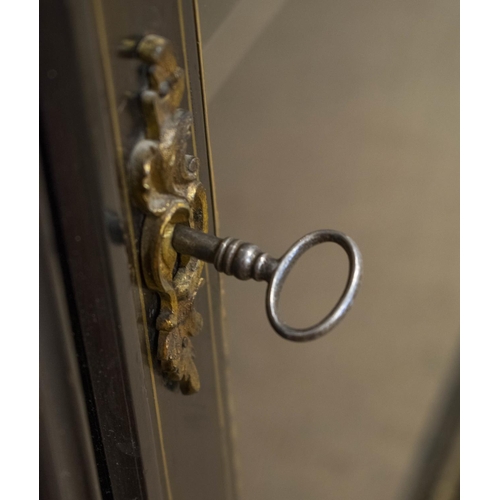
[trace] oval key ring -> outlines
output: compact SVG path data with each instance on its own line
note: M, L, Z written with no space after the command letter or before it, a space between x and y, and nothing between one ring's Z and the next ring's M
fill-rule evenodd
M313 340L326 334L341 321L352 305L359 288L362 276L362 259L360 251L355 242L348 236L341 232L333 230L319 230L306 235L299 240L279 259L278 264L268 284L266 299L266 308L269 321L277 333L286 339L298 342L303 342ZM280 296L285 280L293 266L306 251L323 242L334 242L341 246L347 254L349 261L349 273L346 286L338 302L323 320L308 328L299 329L291 327L279 319L278 308Z

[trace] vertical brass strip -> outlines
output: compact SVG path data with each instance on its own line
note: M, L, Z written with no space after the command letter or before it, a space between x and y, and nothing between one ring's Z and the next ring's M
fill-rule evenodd
M138 288L145 342L152 387L162 458L167 492L169 500L173 500L167 464L161 420L154 374L154 369L148 333L146 310L145 306L137 251L135 247L135 238L128 189L127 178L125 170L119 124L111 65L109 57L109 49L107 41L103 8L100 0L92 0L96 22L106 87L109 103L114 139L116 150L118 168L122 185L128 230L130 237L130 244L136 281Z
M228 431L223 404L223 400L220 376L220 369L217 350L217 343L215 331L213 312L212 290L210 284L209 269L205 265L205 274L207 285L207 294L209 314L209 320L216 390L218 416L221 433L222 448L225 478L226 494L228 499L231 499L231 474L228 449L227 436ZM195 26L197 39L198 59L200 70L201 95L203 106L203 115L206 137L206 143L210 184L212 199L212 211L215 235L217 234L218 222L218 216L216 208L215 189L210 142L208 130L207 110L205 92L201 51L201 37L197 2L193 2L195 17ZM189 82L189 69L187 53L185 30L185 24L183 10L183 0L178 0L178 8L180 21L183 52L187 86L189 111L193 113L191 90ZM193 124L193 150L197 155L196 136Z
M195 13L196 29L198 51L198 55L200 70L200 74L202 97L204 120L206 135L206 142L209 164L209 173L212 196L213 204L212 202L214 223L214 231L215 235L218 235L219 223L216 199L215 182L213 168L213 164L210 137L207 106L206 97L204 77L204 68L202 50L201 28L199 16L199 9L197 0L193 0L193 5Z
M215 336L215 330L213 314L213 307L208 266L205 266L205 272L208 294L207 292L209 309L210 311L209 315L214 368L217 397L217 407L222 436L221 437L223 458L225 475L226 495L229 500L231 497L231 467L230 467L227 438L228 430L226 423L222 396L220 374L220 370L217 351L217 344Z
M180 25L183 54L185 72L186 82L186 86L188 102L188 108L192 116L193 114L193 110L191 90L189 74L185 30L185 26L183 10L183 0L178 0L178 9ZM193 152L195 156L198 156L197 149L196 136L194 126L194 122L193 120L192 129L192 134Z
M230 460L236 461L234 455L230 454L228 439L234 434L234 429L229 427L226 421L221 391L221 373L219 367L213 315L212 300L209 276L209 270L206 268L206 273L209 307L211 312L210 319L212 333L212 340L214 363L216 374L216 381L218 389L218 410L220 414L224 432L224 457L226 472L226 477L227 495L230 500L234 490L239 491L237 478L233 476ZM205 129L210 183L212 195L212 201L214 224L214 233L218 236L219 224L219 220L217 208L216 194L209 126L207 102L204 75L204 64L203 60L201 26L199 11L198 0L192 0L193 7L195 15L195 24L197 40L199 66L200 70L201 96L203 105L203 117ZM222 314L222 279L220 285L220 319L219 323L221 344L223 353L227 355L228 350L224 333L224 324ZM226 400L229 401L229 394L226 394Z

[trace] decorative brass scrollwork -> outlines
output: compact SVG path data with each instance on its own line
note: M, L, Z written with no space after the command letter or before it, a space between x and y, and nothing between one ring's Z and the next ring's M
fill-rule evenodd
M191 114L179 107L185 90L184 71L178 66L171 42L157 35L147 35L134 48L134 54L147 65L148 88L142 91L140 97L145 123L145 137L135 146L130 159L130 170L132 193L135 203L146 215L140 240L142 268L146 285L160 295L161 301L160 311L156 323L159 335L157 356L168 379L178 383L183 394L192 394L200 389L199 375L194 362L194 354L191 337L199 333L203 320L194 307L194 299L203 280L201 276L204 262L193 257L177 254L171 243L174 228L177 223L206 233L208 229L207 200L205 190L198 178L199 161L196 157L186 154L191 132L192 120Z

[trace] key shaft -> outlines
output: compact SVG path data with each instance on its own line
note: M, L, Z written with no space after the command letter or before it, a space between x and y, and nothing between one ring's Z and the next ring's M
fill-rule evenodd
M279 261L261 250L258 246L233 238L222 239L202 232L181 224L177 224L172 237L172 246L179 253L189 255L209 263L213 263L218 271L242 280L252 279L258 281L265 281L269 282L278 266Z

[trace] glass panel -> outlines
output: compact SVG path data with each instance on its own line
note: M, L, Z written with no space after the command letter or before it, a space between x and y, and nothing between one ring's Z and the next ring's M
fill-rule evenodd
M272 0L237 0L230 2L199 1L210 128L221 236L241 237L278 256L303 234L323 227L345 231L358 242L365 259L365 277L358 300L346 321L328 336L313 343L294 345L276 336L269 325L263 307L264 285L224 279L232 386L243 499L321 499L384 500L400 498L417 467L419 453L438 412L458 349L459 125L459 4L451 0L384 2ZM345 258L328 247L307 255L291 278L282 310L289 323L305 325L322 317L345 278Z

